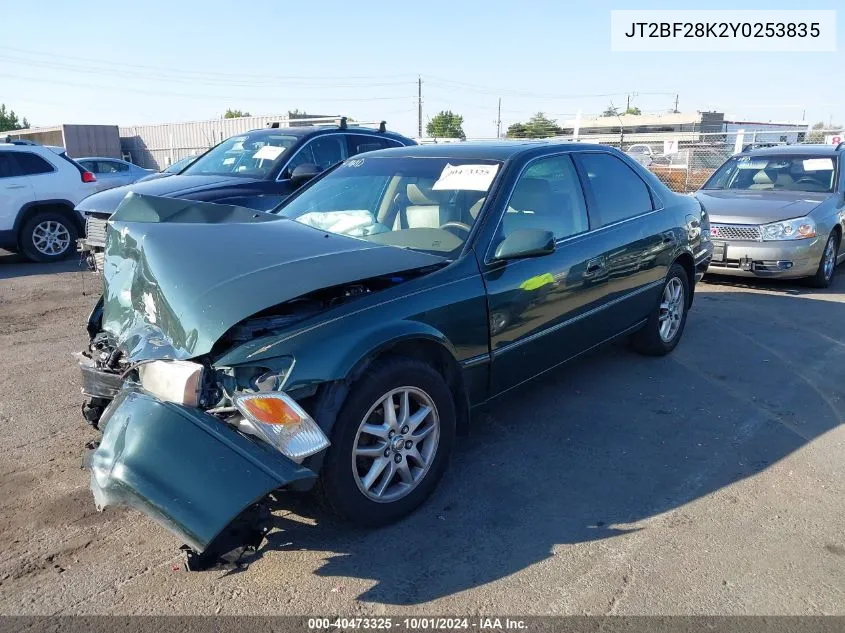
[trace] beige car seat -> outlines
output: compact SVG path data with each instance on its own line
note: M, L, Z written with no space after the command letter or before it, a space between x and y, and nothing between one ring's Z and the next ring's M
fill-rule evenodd
M409 183L406 188L407 199L409 203L404 213L398 213L394 224L394 230L405 228L417 228L421 227L436 228L442 226L440 205L433 197L437 195L432 191L431 187L421 183Z

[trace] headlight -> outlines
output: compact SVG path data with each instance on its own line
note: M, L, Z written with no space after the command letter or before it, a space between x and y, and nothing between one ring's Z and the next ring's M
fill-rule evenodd
M814 221L808 217L804 217L768 224L762 226L762 238L764 241L785 240L795 240L816 237L816 225Z
M143 389L162 400L193 407L197 407L202 383L203 365L187 361L174 361L160 360L143 364L138 367L140 382Z
M248 428L241 428L246 432L254 431L255 434L295 462L300 464L303 459L328 447L330 442L317 424L296 402L283 392L260 392L256 393L241 393L233 395L233 402L248 423Z

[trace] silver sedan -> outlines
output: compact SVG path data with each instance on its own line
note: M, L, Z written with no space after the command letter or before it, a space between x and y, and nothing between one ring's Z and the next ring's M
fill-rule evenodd
M145 169L126 161L107 157L86 157L76 159L85 169L95 174L98 183L102 185L100 189L107 189L134 183L142 178L156 172L155 170Z
M845 249L840 249L845 222L845 180L843 174L844 143L838 146L816 145L781 146L754 150L733 156L722 165L695 195L708 215L710 238L714 245L714 254L708 273L749 277L806 278L813 286L826 287L830 284L837 264L845 257Z

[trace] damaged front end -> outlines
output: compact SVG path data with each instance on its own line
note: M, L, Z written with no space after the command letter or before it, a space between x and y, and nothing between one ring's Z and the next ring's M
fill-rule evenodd
M107 230L103 296L88 318L89 349L78 357L87 401L82 410L87 421L104 432L101 440L86 459L91 471L91 486L98 509L117 504L134 506L179 537L189 547L189 559L197 568L212 564L231 550L262 540L261 518L268 513L261 502L269 493L282 488L308 489L318 475L302 463L328 448L327 434L296 399L314 394L285 392L296 361L281 349L276 357L255 362L225 360L239 356L232 351L259 338L289 335L298 327L317 322L323 313L443 264L440 258L327 233L287 220L237 207L129 194L113 216Z

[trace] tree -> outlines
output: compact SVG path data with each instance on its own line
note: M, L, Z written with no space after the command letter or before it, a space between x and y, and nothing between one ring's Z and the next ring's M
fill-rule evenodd
M633 107L629 107L622 113L623 117L625 115L642 115L641 110L637 107L631 106Z
M550 119L542 112L538 112L525 123L515 123L508 127L507 134L508 138L543 138L558 135L563 133L563 129L557 125L556 120Z
M14 110L7 110L5 104L0 104L0 132L29 128L30 125L25 116L22 120L19 120Z
M454 113L450 111L442 111L435 115L427 124L426 129L426 133L428 137L451 138L456 138L465 139L466 136L462 128L463 117Z
M611 103L601 114L602 117L614 117L619 115L618 110Z
M235 118L248 117L253 116L249 112L237 110L227 109L223 117L227 119L231 118Z

